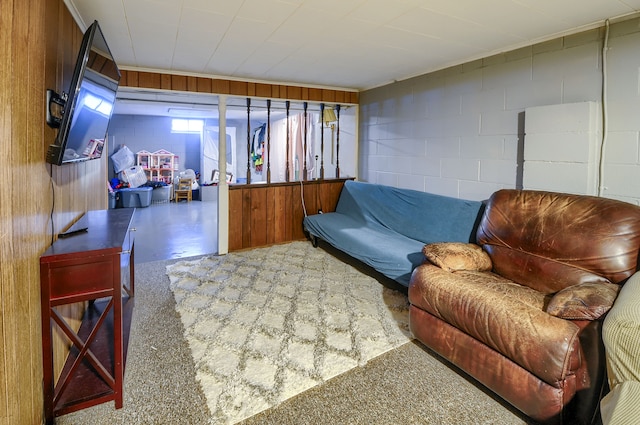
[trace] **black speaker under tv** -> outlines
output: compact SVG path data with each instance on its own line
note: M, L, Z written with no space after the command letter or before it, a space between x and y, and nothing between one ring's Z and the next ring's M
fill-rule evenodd
M98 22L94 21L84 33L68 92L60 95L52 90L47 90L47 125L59 129L55 142L49 146L46 157L46 162L57 165L101 158L108 127L112 114L121 75L107 44ZM52 103L60 106L62 110L61 116L55 116L52 112Z

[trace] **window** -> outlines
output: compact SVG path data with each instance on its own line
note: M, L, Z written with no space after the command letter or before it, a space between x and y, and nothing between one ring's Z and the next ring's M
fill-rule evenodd
M172 132L179 133L198 133L202 132L204 124L204 120L194 119L172 119Z

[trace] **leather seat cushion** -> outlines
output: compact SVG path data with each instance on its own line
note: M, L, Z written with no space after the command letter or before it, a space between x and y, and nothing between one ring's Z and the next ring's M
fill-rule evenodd
M571 321L555 317L545 312L545 305L549 300L543 293L516 283L491 272L471 271L448 272L428 262L415 269L409 289L409 303L432 314L494 349L551 385L555 385L580 366L581 351L578 337L579 327Z

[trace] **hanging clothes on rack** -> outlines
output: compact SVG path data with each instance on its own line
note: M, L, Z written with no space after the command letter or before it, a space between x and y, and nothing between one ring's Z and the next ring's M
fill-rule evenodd
M252 163L254 167L256 172L261 173L263 169L265 148L266 122L260 126L254 129L253 133L251 149L251 155Z
M317 116L309 112L307 119L307 132L306 136L307 142L307 154L305 159L304 149L305 135L304 126L305 118L303 113L290 116L290 125L289 132L291 139L289 157L291 162L290 175L289 177L291 181L305 180L304 167L306 161L307 171L307 179L314 175L315 169L315 141L317 132L313 123L317 120Z
M299 181L302 174L302 159L303 145L302 114L296 114L291 116L290 121L290 128L289 130L291 139L289 157L291 161L290 176L291 181Z

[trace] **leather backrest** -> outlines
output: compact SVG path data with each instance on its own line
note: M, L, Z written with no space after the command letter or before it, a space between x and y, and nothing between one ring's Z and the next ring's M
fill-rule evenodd
M566 287L585 282L609 281L620 284L636 271L640 244L640 207L624 202L600 197L537 191L507 189L495 192L489 200L477 231L477 241L491 257L495 272L507 278L545 293L554 293Z

